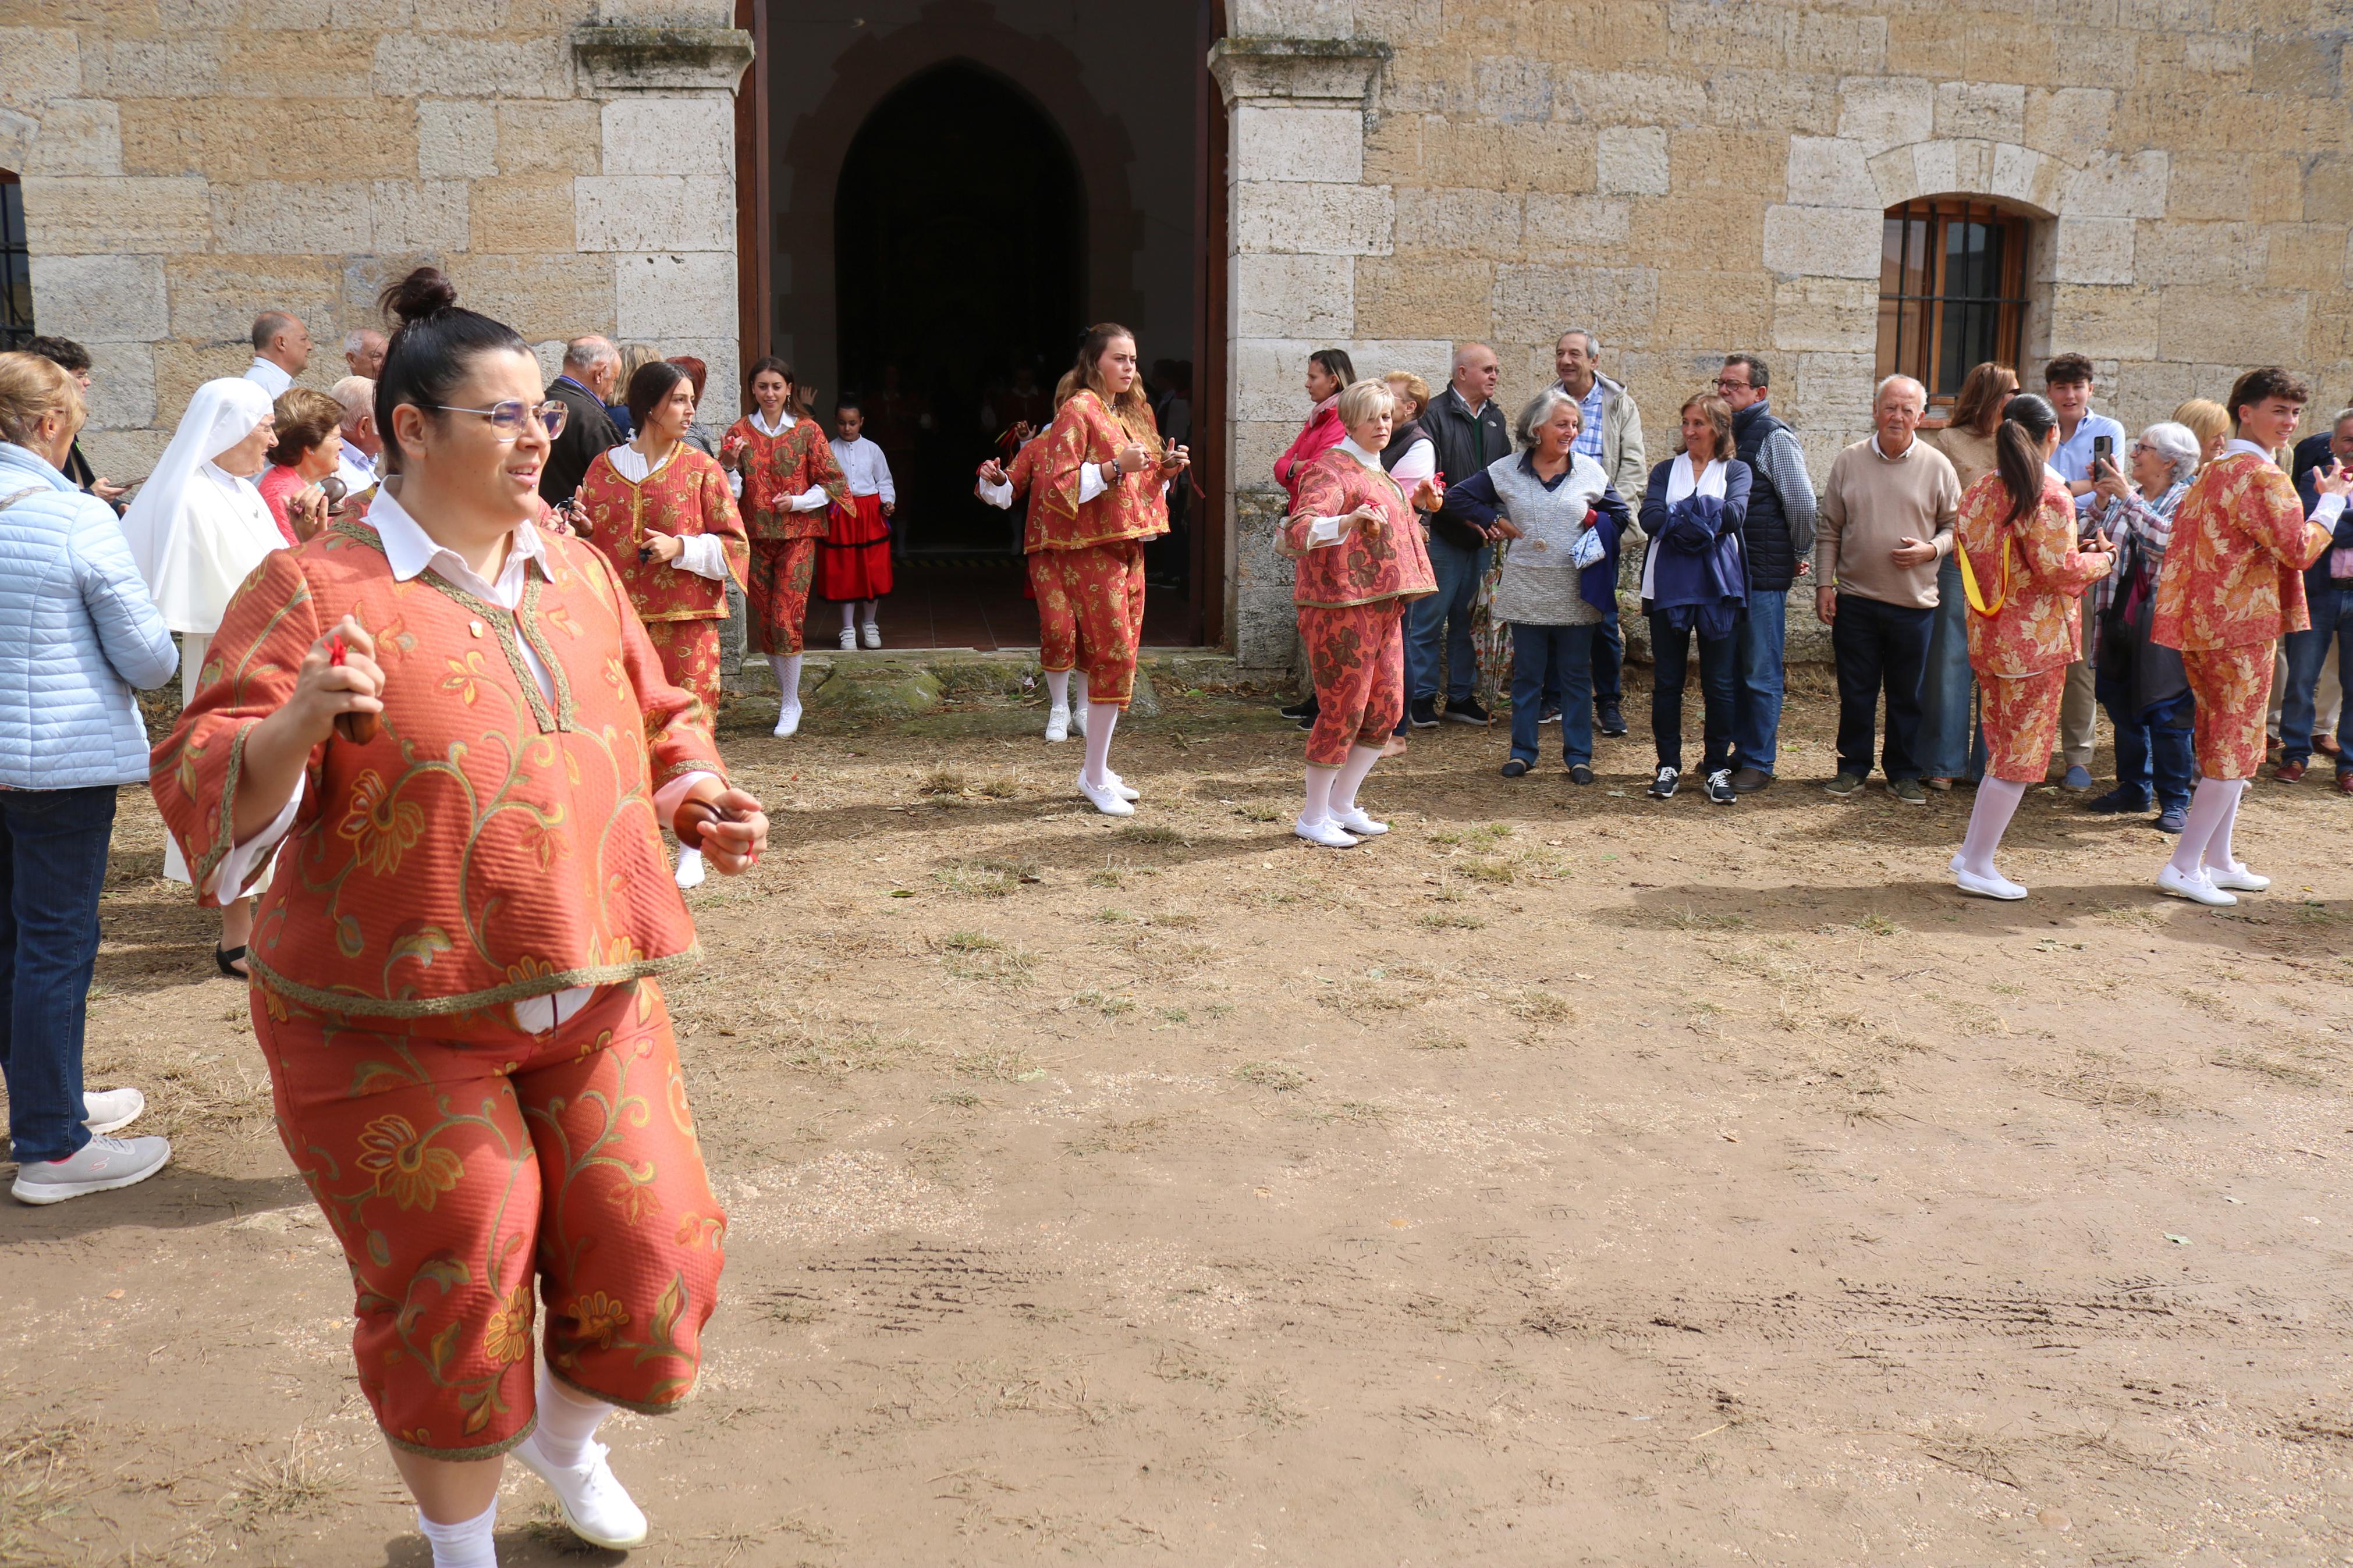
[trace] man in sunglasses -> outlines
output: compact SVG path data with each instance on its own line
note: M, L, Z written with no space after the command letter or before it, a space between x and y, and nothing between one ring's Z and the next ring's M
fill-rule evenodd
M575 338L566 344L562 373L546 389L548 398L563 405L567 414L562 432L555 436L541 477L540 494L550 506L561 508L573 500L596 456L623 441L621 433L605 407L617 376L621 359L611 342L601 336Z

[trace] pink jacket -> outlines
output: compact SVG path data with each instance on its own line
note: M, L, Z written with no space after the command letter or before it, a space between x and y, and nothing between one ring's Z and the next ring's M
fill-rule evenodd
M1299 480L1306 465L1335 447L1346 436L1337 414L1336 396L1317 406L1290 447L1273 464L1273 475L1293 502L1297 500Z

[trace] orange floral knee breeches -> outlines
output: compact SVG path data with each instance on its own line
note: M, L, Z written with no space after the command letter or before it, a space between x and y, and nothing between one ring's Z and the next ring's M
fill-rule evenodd
M1332 608L1306 605L1298 607L1298 626L1306 652L1319 710L1306 746L1306 762L1315 766L1338 767L1346 762L1352 745L1385 746L1404 710L1402 614L1406 601L1393 598L1370 604Z
M708 619L647 622L646 627L668 681L695 696L702 704L704 723L716 725L722 692L720 621Z
M535 1279L546 1312L542 1348L554 1374L589 1395L642 1411L664 1411L687 1398L698 1374L700 1333L714 1305L726 1221L708 1185L659 987L647 979L601 987L576 1014L542 1035L522 1034L506 1007L448 1017L360 1020L308 1010L257 985L252 1017L270 1073L282 1142L343 1245L355 1282L357 1380L390 1441L412 1451L451 1459L492 1458L526 1436L535 1421L532 1362Z
M2195 698L2193 723L2195 752L2200 776L2219 780L2241 780L2255 778L2266 754L2265 725L2274 666L2274 647L2268 643L2205 650L2183 650L2181 655L2188 683Z
M1040 623L1041 667L1050 672L1079 668L1086 675L1088 700L1126 706L1132 695L1144 616L1145 591L1143 545L1136 541L1119 541L1072 550L1043 550L1027 557Z
M751 639L757 654L801 654L818 542L815 537L756 538L751 540L746 591Z
M2000 781L2039 784L2045 778L2057 735L2068 668L2063 665L2052 669L2019 677L1978 676L1983 707L1982 727L1989 752L1988 772Z

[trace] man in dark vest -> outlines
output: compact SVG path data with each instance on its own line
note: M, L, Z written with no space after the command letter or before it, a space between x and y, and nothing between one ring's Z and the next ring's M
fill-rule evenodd
M1497 533L1461 514L1444 509L1429 515L1428 550L1439 592L1415 600L1407 612L1406 659L1409 687L1409 720L1414 728L1430 728L1441 721L1437 707L1443 668L1446 721L1478 725L1492 723L1492 716L1476 697L1477 668L1471 631L1472 610ZM1420 424L1435 448L1438 466L1446 484L1458 484L1514 451L1505 416L1493 400L1500 363L1491 347L1472 342L1461 345L1454 354L1451 382L1421 414Z
M1772 783L1784 689L1785 612L1788 593L1798 577L1808 574L1814 538L1817 500L1795 435L1769 410L1769 368L1758 355L1736 352L1727 356L1715 386L1732 409L1738 456L1755 476L1744 529L1747 577L1746 615L1739 626L1734 734L1737 767L1731 781L1736 793L1756 793Z

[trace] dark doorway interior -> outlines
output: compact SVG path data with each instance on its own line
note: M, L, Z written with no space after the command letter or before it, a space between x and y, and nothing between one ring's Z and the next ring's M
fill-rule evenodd
M860 130L843 163L836 198L837 302L842 386L866 398L870 434L891 456L906 524L896 545L901 558L1018 555L1018 517L987 507L972 497L972 472L1015 416L1037 417L1050 392L1083 326L1085 205L1078 172L1060 130L1027 96L990 71L955 61L917 74L881 101Z

